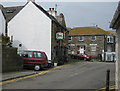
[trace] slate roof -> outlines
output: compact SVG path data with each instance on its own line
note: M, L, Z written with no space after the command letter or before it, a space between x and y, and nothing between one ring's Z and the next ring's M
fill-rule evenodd
M98 27L79 27L77 28L73 28L69 33L69 35L113 35L113 33L112 32L106 31Z
M16 15L20 12L19 11L25 6L16 6L14 7L3 7L2 10L6 20L8 22Z
M3 13L5 16L6 21L9 22L13 17L14 19L14 15L15 16L29 3L27 2L24 6L20 6L10 7L3 7L2 9ZM63 26L51 15L39 5L34 2L31 2L37 7L46 15L53 21L57 23L58 25L65 29L67 28Z

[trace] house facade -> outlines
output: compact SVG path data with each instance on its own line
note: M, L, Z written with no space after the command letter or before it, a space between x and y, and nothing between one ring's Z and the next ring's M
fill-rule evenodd
M113 58L112 57L108 59L108 55L107 57L108 54L115 55L115 49L114 45L115 46L114 44L115 40L114 42L115 37L114 36L109 33L111 32L105 31L97 27L80 27L78 28L74 28L69 32L68 43L68 54L77 54L77 51L79 51L79 53L84 54L86 54L92 57L92 58L96 58L96 59L98 58L105 61L111 61L115 59ZM110 41L109 38L112 38Z
M65 56L66 54L65 55L64 51L67 51L65 46L63 44L67 42L66 39L61 40L60 39L58 43L58 40L56 38L56 33L58 32L62 32L63 34L68 30L58 22L56 18L51 15L39 5L38 5L33 1L29 0L25 6L9 7L4 7L3 11L7 19L6 18L8 26L7 27L7 33L11 40L12 44L13 47L17 47L19 51L20 50L31 50L44 51L47 55L49 60L55 60L55 58L58 62L62 61L63 63L62 56L59 56L54 53L56 47L57 48L58 46L58 50L57 52L61 55Z
M2 33L5 34L6 23L5 18L2 11L3 6L0 4L0 36Z

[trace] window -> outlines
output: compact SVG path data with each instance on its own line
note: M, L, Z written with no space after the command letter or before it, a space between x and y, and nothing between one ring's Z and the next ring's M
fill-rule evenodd
M43 58L41 53L39 52L34 52L34 58Z
M68 38L68 41L72 41L72 37L70 35Z
M23 57L28 58L32 58L32 52L24 52Z
M16 53L20 56L22 56L22 52L18 52Z
M68 51L71 51L71 46L68 46Z
M107 39L108 44L109 43L113 43L115 41L113 39L115 38L112 36L108 36Z
M82 37L81 35L79 38L79 41L83 41L84 39L83 35Z
M97 44L90 44L91 48L91 51L96 51L96 48Z
M6 13L12 13L16 10L14 9L10 9L12 10L7 10Z
M96 36L92 36L91 39L93 41L97 40L96 39Z

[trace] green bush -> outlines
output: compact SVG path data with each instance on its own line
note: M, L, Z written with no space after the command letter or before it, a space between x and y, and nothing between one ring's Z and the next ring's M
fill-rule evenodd
M7 46L11 47L12 43L10 40L10 37L7 36L3 34L0 36L2 40L2 45L3 47Z

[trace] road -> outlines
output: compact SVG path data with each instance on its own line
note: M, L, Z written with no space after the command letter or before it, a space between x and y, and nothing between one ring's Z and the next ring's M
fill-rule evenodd
M95 62L79 62L75 63L61 67L61 68L54 69L47 72L46 74L29 78L24 79L9 83L10 84L5 84L3 85L3 89L97 89L101 88L106 86L105 85L106 73L107 69L110 69L110 85L114 85L115 81L115 63L96 62ZM38 73L41 72L40 70Z

